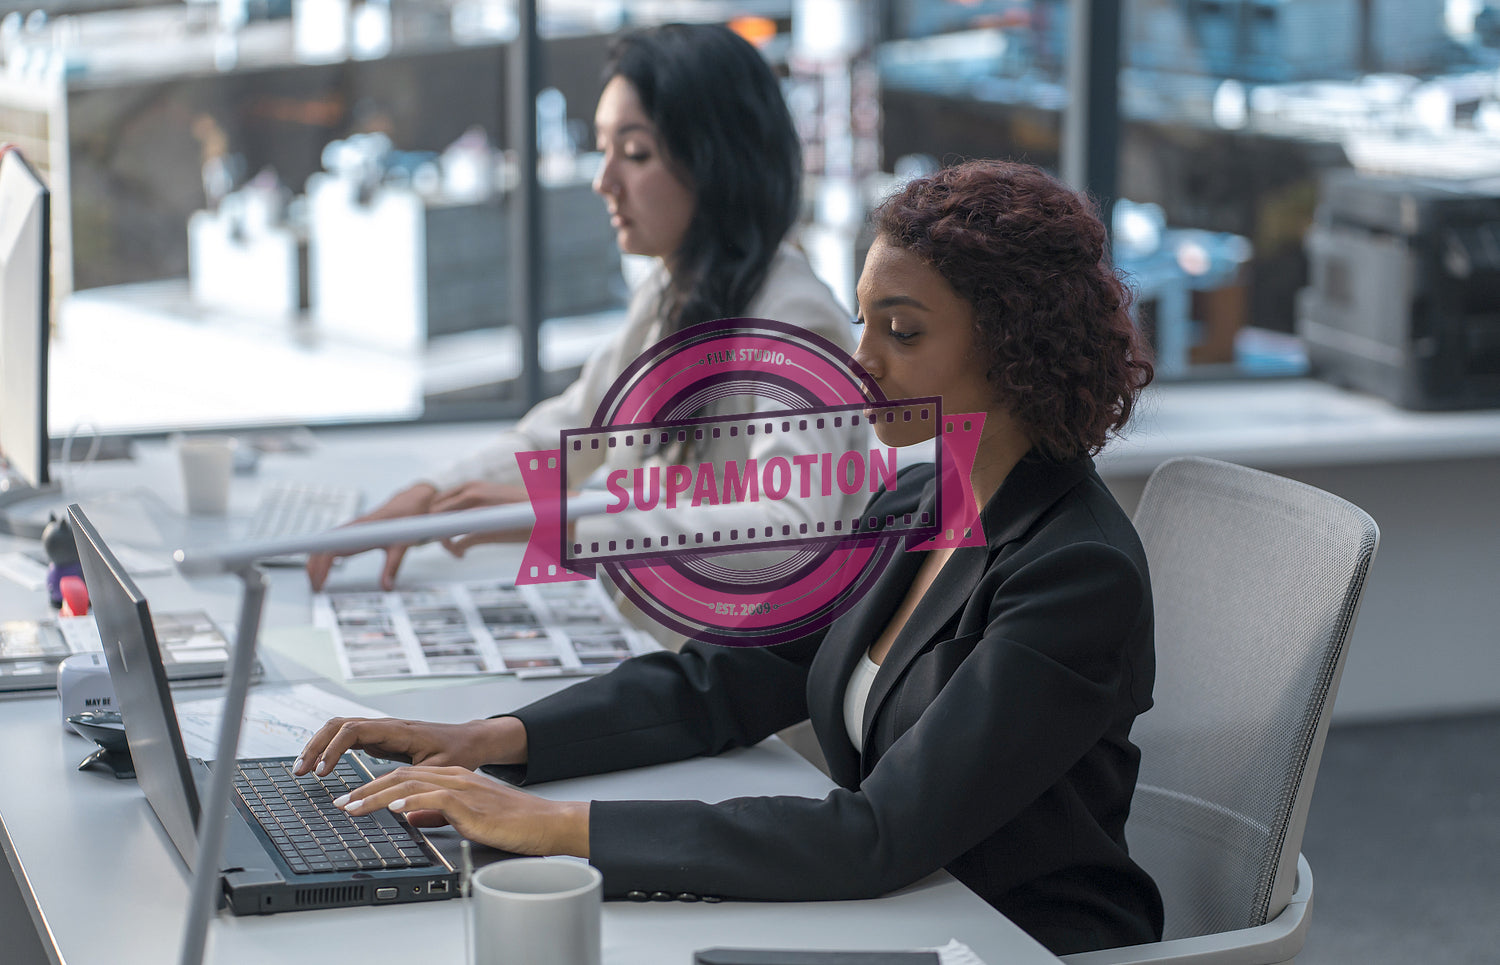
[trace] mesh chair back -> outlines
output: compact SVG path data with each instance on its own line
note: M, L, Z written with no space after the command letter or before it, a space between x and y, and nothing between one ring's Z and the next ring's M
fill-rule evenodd
M1157 673L1154 708L1137 721L1131 737L1143 749L1140 778L1126 832L1132 855L1156 878L1166 905L1166 939L1185 938L1263 924L1281 912L1292 892L1306 811L1351 627L1378 539L1376 523L1358 507L1313 487L1259 471L1199 457L1164 462L1147 483L1135 519L1151 568L1156 620Z

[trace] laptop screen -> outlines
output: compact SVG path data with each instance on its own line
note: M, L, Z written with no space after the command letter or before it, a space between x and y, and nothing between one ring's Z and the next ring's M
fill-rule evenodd
M147 601L77 503L68 510L83 573L111 677L116 703L124 722L137 779L155 813L190 869L195 866L197 848L196 826L200 805L182 741Z

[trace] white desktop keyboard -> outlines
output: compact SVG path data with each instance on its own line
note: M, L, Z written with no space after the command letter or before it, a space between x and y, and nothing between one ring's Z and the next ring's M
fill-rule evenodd
M321 532L347 522L359 513L363 496L358 490L280 481L268 483L263 487L260 500L250 519L244 538L248 541L259 541ZM296 566L305 564L306 555L290 555L261 560L264 564Z

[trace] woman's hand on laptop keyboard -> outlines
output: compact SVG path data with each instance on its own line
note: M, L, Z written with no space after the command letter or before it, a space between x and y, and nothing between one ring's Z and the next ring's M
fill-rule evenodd
M456 766L472 770L484 764L521 764L527 761L527 743L524 725L515 717L499 717L458 724L436 723L389 718L335 718L327 722L308 742L294 764L294 773L300 776L313 771L321 776L330 772L343 754L353 750L362 750L375 756L419 765Z
M537 797L480 773L461 767L414 766L397 769L333 802L355 817L385 808L402 814L417 827L450 825L466 838L519 854L538 855L568 854L588 858L589 803L583 802L553 801Z

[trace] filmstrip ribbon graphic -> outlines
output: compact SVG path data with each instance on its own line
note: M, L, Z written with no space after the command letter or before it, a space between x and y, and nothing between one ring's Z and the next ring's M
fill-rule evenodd
M562 432L558 449L516 454L537 520L516 581L522 584L593 578L601 569L634 604L658 622L696 639L738 647L777 644L820 630L860 599L898 551L984 544L969 480L984 414L944 414L939 398L888 400L845 351L800 327L763 319L729 319L690 327L651 347L610 387L590 426ZM876 491L899 489L902 471L935 458L939 468L935 499L912 514L870 516L864 507ZM601 473L610 501L605 514L566 525L568 483ZM936 439L933 453L881 445L871 422L899 422Z

